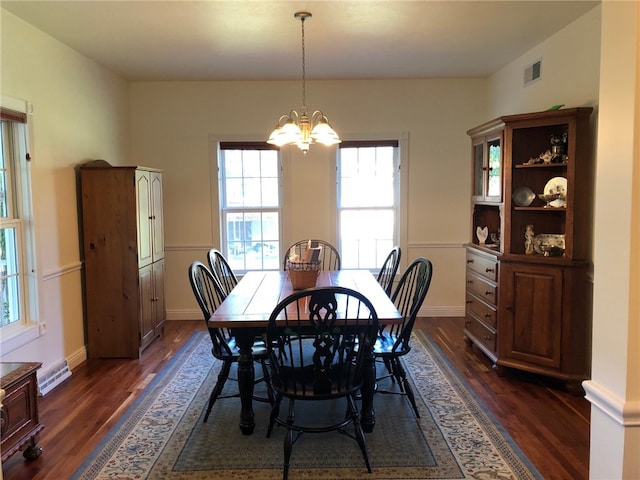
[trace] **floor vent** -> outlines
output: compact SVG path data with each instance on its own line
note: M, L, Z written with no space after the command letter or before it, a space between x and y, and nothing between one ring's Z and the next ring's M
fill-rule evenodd
M45 395L66 379L71 376L71 372L69 368L66 360L50 369L40 377L38 379L40 394Z
M525 86L526 86L533 82L537 80L541 77L541 60L537 60L537 61L525 68L524 75L524 82Z

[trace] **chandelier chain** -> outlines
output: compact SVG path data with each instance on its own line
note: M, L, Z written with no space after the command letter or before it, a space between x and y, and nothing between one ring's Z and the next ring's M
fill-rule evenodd
M305 21L305 17L301 17L301 29L302 61L302 103L303 107L306 107L306 74L305 51L305 31L304 27Z

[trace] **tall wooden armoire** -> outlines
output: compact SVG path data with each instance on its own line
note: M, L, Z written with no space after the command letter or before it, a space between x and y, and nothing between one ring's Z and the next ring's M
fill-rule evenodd
M139 358L141 353L154 339L162 334L165 317L164 284L164 252L162 186L162 174L158 170L136 166L114 167L102 161L88 163L80 167L80 191L82 250L84 265L84 293L88 356L92 358L120 357Z

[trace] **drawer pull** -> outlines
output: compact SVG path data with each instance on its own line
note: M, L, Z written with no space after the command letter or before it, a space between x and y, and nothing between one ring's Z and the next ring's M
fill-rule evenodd
M485 291L485 295L488 296L492 296L493 294L493 292L491 291Z
M484 317L488 319L489 317L490 319L492 315L487 313L487 314L484 315Z
M467 280L467 284L472 285L473 284L473 280Z
M491 340L491 336L487 335L485 335L484 338L484 340L488 341Z
M466 300L466 304L470 304L473 302L470 300Z
M474 260L472 259L467 259L467 263L469 264L474 263Z
M494 269L492 268L486 268L485 271L487 273L494 272Z

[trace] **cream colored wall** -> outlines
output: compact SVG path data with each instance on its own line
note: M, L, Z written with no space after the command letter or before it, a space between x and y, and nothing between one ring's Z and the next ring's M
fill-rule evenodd
M521 56L490 77L487 92L488 111L491 118L502 115L541 111L557 104L563 104L567 107L593 106L597 108L600 68L600 31L601 7L596 7L566 27ZM542 60L541 77L527 86L524 85L524 69L538 60Z
M115 163L128 161L129 140L128 93L125 81L2 9L1 22L1 94L28 101L33 104L32 141L32 182L39 272L40 315L45 324L41 336L30 344L11 352L2 352L2 361L42 361L44 366L40 373L67 358L72 367L85 359L78 228L77 219L75 166L89 159L107 158Z
M408 164L402 166L402 174L408 178L407 235L402 239L404 265L411 259L423 255L433 260L435 273L425 310L438 315L462 315L464 302L464 255L462 244L470 239L469 212L469 141L466 130L486 120L484 94L486 81L477 79L424 79L418 80L308 81L307 96L310 109L321 107L343 139L408 134ZM159 168L165 172L165 225L167 272L167 317L179 319L200 317L185 274L189 263L197 258L203 259L208 248L219 245L219 227L216 176L209 148L209 138L265 140L279 115L300 106L300 82L275 82L136 82L131 85L132 157L134 162ZM294 148L286 160L285 185L285 233L283 245L301 238L318 237L336 241L332 172L335 155L332 149L314 145L305 158Z
M590 476L594 479L618 478L623 479L640 478L640 321L640 191L640 2L605 2L602 8L602 52L600 102L600 126L598 134L598 163L596 185L595 274L592 379L585 383L587 398L592 402L591 423Z

